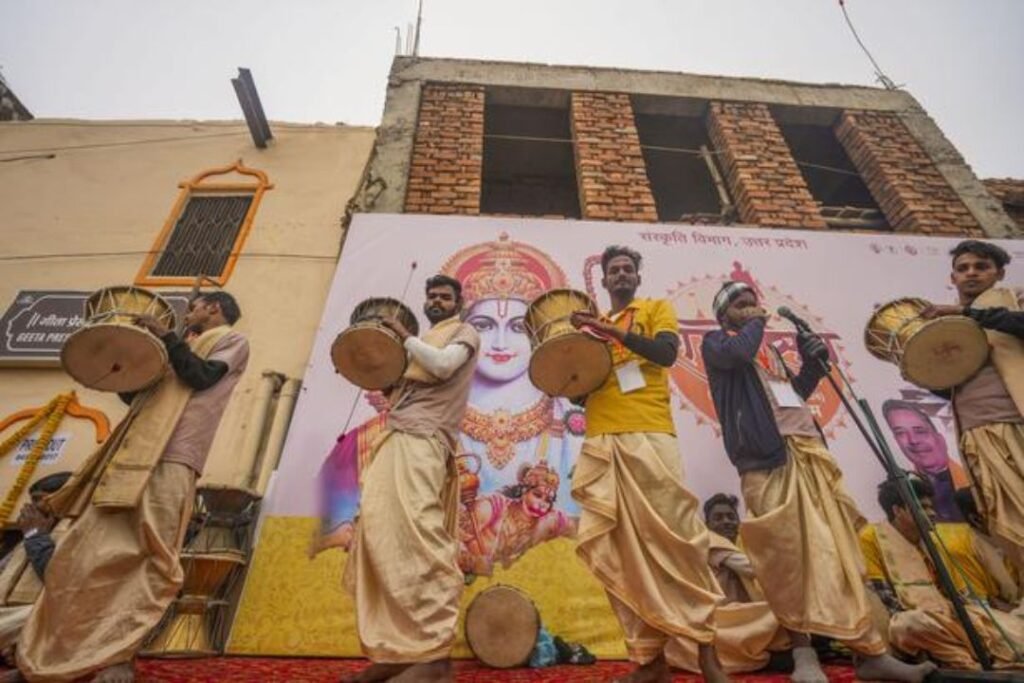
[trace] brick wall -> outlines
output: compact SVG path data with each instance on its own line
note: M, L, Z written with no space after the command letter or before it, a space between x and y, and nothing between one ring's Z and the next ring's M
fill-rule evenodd
M760 104L713 102L710 107L708 117L708 131L714 147L720 153L719 160L742 222L770 227L783 227L823 229L827 227L780 130L766 105Z
M896 114L880 112L848 111L843 113L836 125L836 134L894 231L947 235L982 235L982 228Z
M1008 215L1024 231L1024 179L1002 178L1004 179L986 179L982 181L989 193L999 201Z
M420 108L408 179L404 211L412 213L461 214L479 215L480 209L484 122L484 90L482 86L427 83L421 90Z
M582 216L586 219L655 222L657 218L656 206L652 195L629 96L624 94L584 92L573 92L571 99L571 120L575 149L577 179Z

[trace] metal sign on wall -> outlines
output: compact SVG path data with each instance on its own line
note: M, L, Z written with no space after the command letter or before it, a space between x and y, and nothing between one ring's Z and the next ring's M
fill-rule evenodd
M85 322L84 315L84 303L93 292L66 290L20 290L0 319L0 365L27 365L47 367L59 366L60 351L67 338ZM174 308L179 320L186 309L191 292L160 292L161 296Z

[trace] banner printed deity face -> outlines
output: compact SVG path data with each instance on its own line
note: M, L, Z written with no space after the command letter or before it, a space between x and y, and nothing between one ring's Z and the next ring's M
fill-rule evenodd
M511 240L503 233L496 241L469 246L453 255L440 271L462 281L465 304L464 319L475 327L481 336L481 348L466 416L462 425L460 465L464 511L476 524L463 527L464 556L468 547L476 573L490 573L486 570L497 561L507 565L537 542L571 533L578 510L569 493L570 476L582 435L582 413L563 400L549 398L531 384L528 374L531 346L524 319L530 302L544 292L567 286L564 272L549 256L529 245ZM541 465L551 475L542 492L521 485L523 473ZM511 520L522 509L532 512L527 518ZM518 538L513 539L508 530L514 524Z

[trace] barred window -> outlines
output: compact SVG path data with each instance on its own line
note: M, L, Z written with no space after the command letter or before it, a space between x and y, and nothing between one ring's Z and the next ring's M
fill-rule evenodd
M206 171L181 184L182 192L136 279L136 285L170 285L191 284L197 276L203 276L223 285L231 274L250 227L262 193L272 187L262 172L246 168L239 162L232 166ZM215 178L229 174L241 175L246 182L222 182L226 178Z

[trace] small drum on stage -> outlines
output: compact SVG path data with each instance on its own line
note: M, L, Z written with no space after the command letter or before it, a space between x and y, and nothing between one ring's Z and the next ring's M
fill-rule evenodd
M465 635L467 643L474 655L483 663L494 668L512 668L522 666L527 663L536 644L541 624L540 616L532 601L521 591L510 586L498 585L484 590L473 599L468 608L465 619Z
M61 362L65 371L84 386L101 391L116 392L135 392L150 386L163 376L168 366L168 356L163 342L151 333L135 324L138 315L153 316L171 330L177 327L176 316L170 304L157 294L134 286L120 286L101 289L89 297L85 304L84 312L85 324L68 337L61 350Z
M407 367L407 355L401 340L393 331L382 324L381 320L388 318L395 319L414 335L419 333L419 325L412 311L400 301L390 298L370 298L357 305L350 317L350 326L338 335L331 348L331 357L336 370L350 382L366 390L379 390L392 386L401 378Z
M548 395L574 398L588 394L601 386L611 371L612 363L611 354L606 343L573 327L570 320L573 312L585 312L598 316L597 306L585 293L569 289L555 289L539 296L530 304L525 317L525 325L529 333L532 350L529 368L529 376L532 383Z
M880 359L898 365L903 378L925 389L940 390L957 386L973 376L985 363L988 357L989 347L986 334L976 322L965 316L945 316L927 321L919 315L930 303L920 298L902 298L880 306L869 320L865 329L865 345L870 353Z

